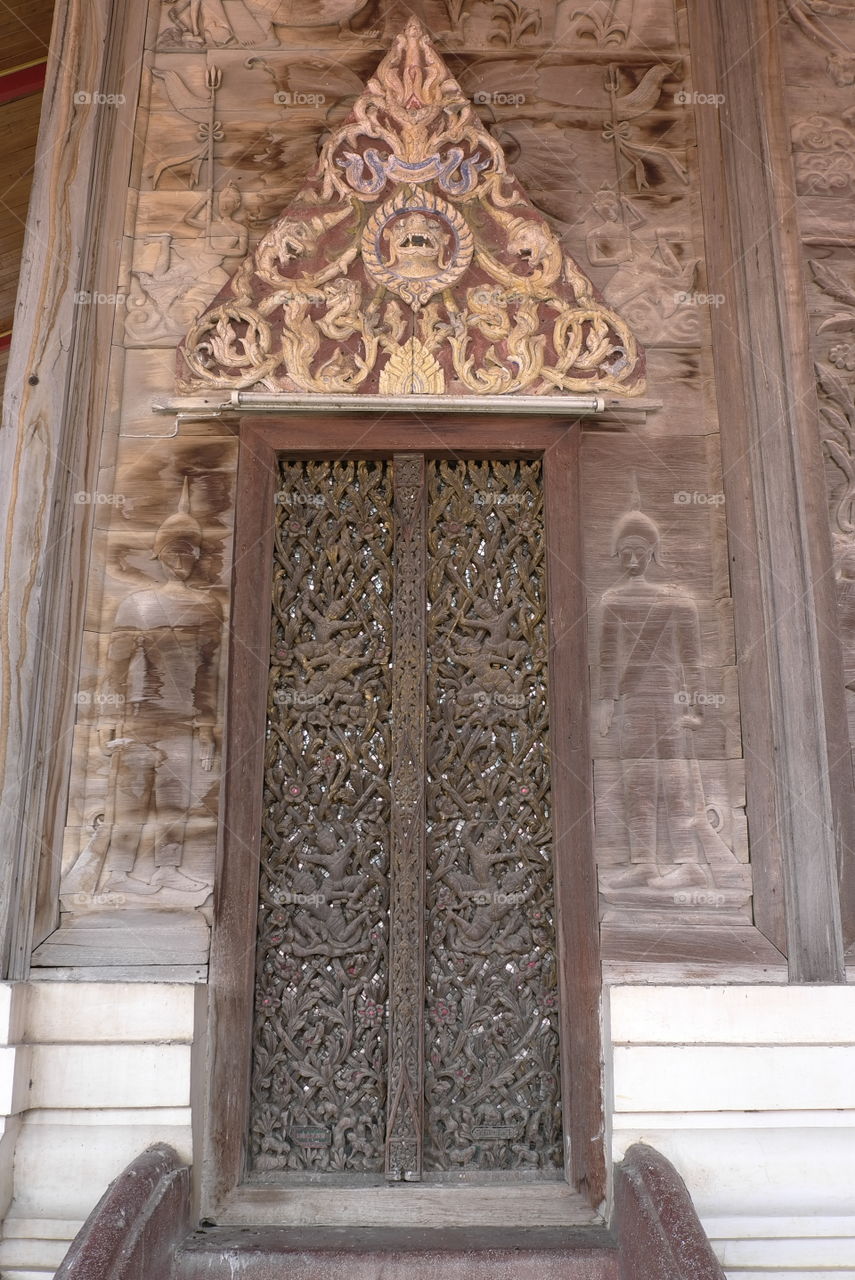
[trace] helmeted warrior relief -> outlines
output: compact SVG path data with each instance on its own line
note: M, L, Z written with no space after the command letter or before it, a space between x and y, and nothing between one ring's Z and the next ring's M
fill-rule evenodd
M628 859L624 866L600 869L601 892L607 901L616 905L667 907L693 901L687 890L700 890L699 900L706 903L706 891L715 887L720 905L744 904L750 891L750 873L721 838L710 819L694 743L707 700L698 608L688 589L650 579L651 567L662 567L661 536L656 522L635 508L620 518L613 534L612 554L618 561L621 577L603 596L599 647L598 730L605 737L615 725L621 764L623 819Z
M208 775L214 763L218 665L223 617L219 602L207 587L194 584L192 579L202 544L202 529L190 512L189 483L185 478L179 510L164 521L155 537L152 558L159 563L165 581L130 593L119 605L110 637L102 705L116 711L98 725L101 748L111 763L103 826L95 838L104 855L98 888L101 895L120 895L127 901L153 898L191 907L205 900L211 886L183 869L185 834L191 809L202 797L194 793L194 769ZM64 881L63 894L73 893L83 876L92 877L91 849L84 851ZM146 834L153 839L153 871L141 872L139 862Z

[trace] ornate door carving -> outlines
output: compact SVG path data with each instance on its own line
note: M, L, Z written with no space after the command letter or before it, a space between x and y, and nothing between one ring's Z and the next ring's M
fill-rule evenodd
M563 1136L558 1055L558 993L553 896L543 504L540 461L432 460L414 452L379 461L282 462L277 496L248 1175L269 1182L287 1175L338 1182L531 1175L563 1178Z

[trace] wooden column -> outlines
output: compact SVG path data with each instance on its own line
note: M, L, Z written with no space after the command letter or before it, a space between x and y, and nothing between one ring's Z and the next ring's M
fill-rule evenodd
M395 566L392 674L391 867L389 1074L386 1149L386 1177L391 1180L419 1181L421 1177L424 1103L424 956L426 803L426 534L427 512L425 457L421 454L394 455Z
M549 629L550 765L553 811L555 896L561 992L562 1096L569 1115L570 1160L569 1181L596 1210L606 1197L606 1168L603 1141L603 1099L600 1042L601 974L599 956L597 874L594 856L593 795L585 585L578 567L582 565L578 467L580 432L578 423L544 452L544 471Z
M79 294L112 293L118 275L125 202L113 198L118 173L129 171L147 6L119 6L108 0L57 0L35 172L0 435L0 624L4 646L0 672L0 977L26 977L33 935L38 943L56 923L59 866L90 539L95 505L73 501L76 493L96 490L114 308L80 303ZM121 96L123 103L101 107L74 101L79 92Z
M724 304L711 310L720 415L731 574L733 585L757 925L788 955L791 981L843 981L843 952L837 860L851 857L853 809L832 565L790 164L775 31L780 17L773 0L691 0L690 15L710 292L724 295ZM787 935L774 925L775 901L783 894ZM723 94L720 108L700 95Z

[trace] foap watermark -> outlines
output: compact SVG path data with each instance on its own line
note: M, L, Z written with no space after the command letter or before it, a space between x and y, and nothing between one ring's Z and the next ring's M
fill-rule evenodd
M303 709L316 707L324 701L325 694L321 693L310 693L304 690L288 689L277 689L273 695L273 702L278 706L292 707L298 709Z
M79 691L75 697L75 701L78 706L94 706L103 707L122 706L125 702L125 696L119 693L105 692L95 692Z
M687 106L691 105L712 106L717 109L725 103L725 94L713 94L682 90L674 94L674 104Z
M676 891L673 896L673 900L676 906L709 907L720 908L724 906L726 901L726 895L709 890Z
M324 506L324 496L320 494L306 494L280 490L274 496L274 502L279 505L294 507L312 506L319 507Z
M100 92L76 91L73 100L76 105L99 106L109 106L113 107L124 105L126 101L126 95L119 93L114 93L107 94Z
M126 304L127 295L120 293L104 293L85 291L78 291L73 294L73 303L78 306L99 305L117 306Z
M125 495L116 493L107 493L95 491L77 491L74 495L74 503L78 505L123 506L126 500Z
M686 707L712 707L719 708L724 705L726 698L724 694L716 693L709 693L698 691L680 690L673 695L675 704Z
M274 104L287 107L300 107L314 109L324 106L327 100L325 95L321 93L314 93L283 91L277 91L273 96Z
M715 307L723 305L726 299L724 294L719 294L680 291L674 295L674 300L677 305L702 306Z
M505 91L492 92L484 91L477 91L473 96L474 105L507 106L520 106L526 103L526 96L521 93L512 93Z
M525 706L528 699L524 692L511 690L507 691L494 691L479 689L466 691L456 696L455 701L465 706L471 706L486 709L492 707L515 710L520 710Z
M526 899L526 894L521 891L513 892L478 890L466 891L465 897L472 903L479 906L491 906L495 905L510 906L522 905Z
M673 496L673 501L675 505L721 506L726 501L723 492L709 493L694 491L676 491Z
M80 907L103 906L120 906L125 904L126 900L125 895L110 891L98 893L88 893L80 891L73 894L71 899L74 905Z
M480 506L521 506L525 504L526 496L522 494L486 491L474 493L474 504Z
M281 890L277 890L272 895L275 902L279 905L321 907L325 901L324 895L318 892L304 894Z

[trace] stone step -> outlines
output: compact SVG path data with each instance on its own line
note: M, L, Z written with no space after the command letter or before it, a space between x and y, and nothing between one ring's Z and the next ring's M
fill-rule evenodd
M440 1280L618 1280L617 1248L605 1230L553 1228L383 1228L248 1228L216 1227L198 1230L186 1240L176 1254L172 1280Z

